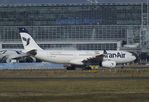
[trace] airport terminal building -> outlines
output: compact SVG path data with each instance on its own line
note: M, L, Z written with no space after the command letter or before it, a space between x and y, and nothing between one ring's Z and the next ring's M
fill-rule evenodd
M99 0L95 3L91 3L87 0L29 0L25 0L21 2L18 0L2 0L0 3L0 48L6 49L10 49L23 48L18 31L18 27L26 27L29 31L31 35L42 48L47 49L67 49L72 48L80 50L102 50L106 49L109 50L124 49L122 45L137 45L136 47L128 48L129 50L132 49L144 51L148 51L149 47L149 9L148 4L149 6L148 0Z

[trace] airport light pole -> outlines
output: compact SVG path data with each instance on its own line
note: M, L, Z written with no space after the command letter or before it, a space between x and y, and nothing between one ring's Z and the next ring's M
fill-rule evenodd
M149 37L149 0L147 0L147 29L148 37ZM147 40L148 44L146 45L149 46L149 38L148 38L148 42ZM147 47L148 49L149 47Z
M140 5L140 9L141 13L140 16L141 14L141 20L140 33L140 53L141 51L143 46L142 43L142 36L143 24L143 1L141 0L142 1Z
M147 0L147 21L148 33L149 31L149 0Z

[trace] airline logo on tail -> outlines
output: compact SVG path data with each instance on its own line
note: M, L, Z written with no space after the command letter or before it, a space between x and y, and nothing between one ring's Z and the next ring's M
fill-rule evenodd
M24 49L27 51L36 50L34 49L42 50L34 40L29 34L27 29L23 28L19 28L19 32L21 37L21 41L22 39Z
M30 44L30 38L28 38L22 37L23 41L27 42L26 43L25 47L26 46Z

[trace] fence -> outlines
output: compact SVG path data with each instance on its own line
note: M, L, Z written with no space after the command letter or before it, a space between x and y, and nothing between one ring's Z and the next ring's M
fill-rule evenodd
M13 63L7 64L9 63L1 63L0 66L0 70L17 70L32 69L64 69L63 65L62 64L58 64L44 63Z

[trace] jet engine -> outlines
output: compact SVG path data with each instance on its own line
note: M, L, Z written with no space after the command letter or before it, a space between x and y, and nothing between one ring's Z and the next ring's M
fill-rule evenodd
M15 59L11 59L7 58L6 61L6 63L17 63L19 61Z
M31 56L27 56L25 57L24 57L20 59L19 60L20 63L29 63L36 62L36 58Z
M113 68L116 66L116 62L114 61L103 61L102 63L102 67Z

